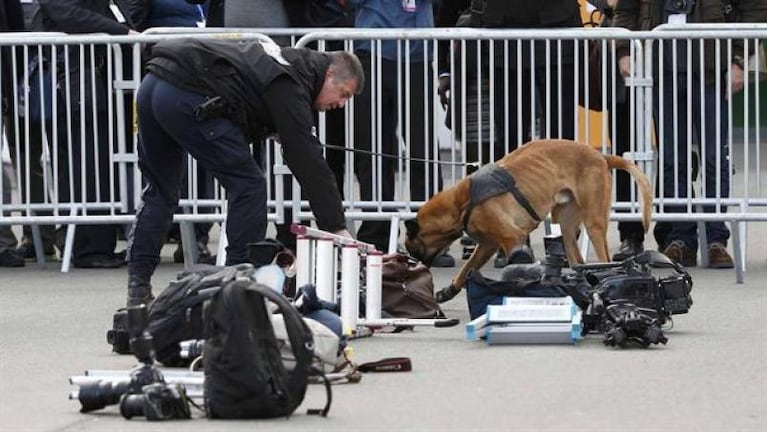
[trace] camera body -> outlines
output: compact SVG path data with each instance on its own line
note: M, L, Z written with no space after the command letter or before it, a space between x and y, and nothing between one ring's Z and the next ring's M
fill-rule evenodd
M181 384L170 385L159 382L143 386L140 393L125 393L120 399L120 412L126 419L130 419L135 416L145 416L147 420L154 421L165 420L177 418L190 418L189 402L184 388Z
M694 8L695 4L695 0L664 0L664 8L667 14L691 14Z
M105 406L119 403L122 415L129 419L135 416L144 416L149 420L163 420L177 418L191 418L189 403L184 387L177 385L167 385L162 374L154 365L156 358L152 336L147 330L147 315L146 305L138 305L126 308L127 331L129 338L130 350L141 363L129 373L129 381L103 381L82 385L78 393L78 398L81 404L81 412L88 412L104 408Z

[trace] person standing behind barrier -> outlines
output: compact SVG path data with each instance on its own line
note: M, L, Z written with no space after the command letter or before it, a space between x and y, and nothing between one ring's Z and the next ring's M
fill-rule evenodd
M722 61L715 60L715 40L706 40L703 45L704 53L704 69L700 70L700 42L692 44L691 72L687 70L687 46L685 41L677 42L676 57L673 57L672 39L663 43L663 58L656 54L654 78L657 83L662 74L663 86L656 84L654 98L656 125L663 122L663 136L659 136L659 145L663 163L661 167L663 196L670 198L688 198L692 185L687 183L688 146L687 124L673 124L674 116L686 123L690 109L693 128L699 138L702 155L706 155L703 168L706 198L714 198L720 191L722 199L729 197L731 176L729 169L730 148L727 141L728 129L728 80L734 92L740 91L743 85L743 60L745 56L742 40L733 39L731 52L723 42L721 49ZM723 11L726 2L721 0L674 1L670 0L620 0L615 9L614 25L634 30L649 30L663 23L711 23L737 20L741 22L763 22L767 20L767 3L762 0L741 0L729 4L739 8L726 16ZM676 262L688 267L697 265L698 234L696 221L680 221L670 223L670 231L665 238L658 239L663 253ZM733 268L733 261L726 249L730 233L723 221L705 223L708 246L708 260L710 268ZM631 62L628 41L622 41L619 46L619 65L622 76L627 77L631 75ZM682 213L686 211L686 205L665 205L666 213ZM716 83L717 63L723 82ZM703 206L704 212L714 212L714 206ZM660 118L659 109L662 103L665 118ZM663 71L658 71L661 59L663 63ZM656 239L660 227L656 223ZM688 96L692 103L687 106ZM718 132L716 124L722 125ZM704 92L701 98L701 84Z
M151 277L159 260L160 250L178 200L178 194L184 151L188 152L213 174L227 191L228 205L226 231L228 242L226 265L248 262L247 245L264 239L267 223L266 182L262 169L251 152L249 142L257 143L276 132L281 143L285 160L306 194L320 229L349 237L340 196L333 175L323 157L320 143L313 133L314 113L343 107L350 98L364 87L364 73L358 59L347 52L322 53L304 49L280 48L274 43L182 39L157 43L153 48L147 73L140 86L137 97L139 137L139 165L147 182L130 236L128 252L128 305L146 303L152 299Z
M73 89L71 94L77 95L80 90L73 87L79 85L81 74L87 86L95 91L96 99L92 101L87 90L88 99L83 104L73 103L71 129L61 126L58 130L60 176L59 201L66 202L69 182L73 182L75 194L79 194L82 187L78 182L85 181L86 195L84 201L103 200L108 198L111 187L109 181L110 163L109 159L112 149L108 147L109 140L107 126L109 121L106 103L106 89L108 85L105 72L107 57L103 49L97 49L93 60L96 70L91 71L91 58L86 49L85 70L79 71L80 51L79 47L69 47L69 79ZM73 33L104 33L116 35L135 33L130 26L127 5L124 0L101 1L97 0L38 0L42 27L33 30ZM73 249L73 265L79 268L115 268L124 265L124 256L115 252L118 224L82 224L77 227ZM95 174L79 164L83 157L88 165L97 164L100 181L96 185ZM99 135L95 138L92 131L96 128L91 113L94 102ZM72 144L73 154L67 154L67 143L70 135L73 140ZM66 159L71 158L75 165L72 173L66 166ZM92 87L90 81L91 73L96 77ZM77 142L82 133L86 142ZM100 210L92 211L88 214L103 214ZM63 117L58 124L65 125L67 121ZM58 115L66 116L65 110L59 110ZM80 154L81 147L85 148L85 155ZM86 125L81 131L81 119ZM75 196L70 198L79 200L83 197ZM100 157L95 159L96 151Z
M4 46L0 52L1 61L0 66L0 134L6 134L6 125L10 123L10 115L12 111L13 97L12 73L13 65L11 61L11 49ZM0 225L0 267L23 267L25 263L24 258L20 252L16 250L17 240L9 225ZM0 32L24 31L24 18L22 8L19 0L4 0L0 5ZM11 202L11 176L5 165L5 161L0 161L4 165L0 168L3 184L0 199L7 204ZM7 141L4 136L0 136L0 151Z
M399 142L396 132L400 113L404 123L399 127L411 161L404 161L412 201L423 201L441 189L441 171L435 162L422 162L416 160L439 159L435 150L436 130L433 126L434 105L433 101L434 89L430 50L424 41L401 42L394 40L383 40L380 53L371 48L372 41L359 41L355 47L368 76L375 76L378 84L372 82L355 101L354 145L356 150L382 152L383 156L368 156L362 153L355 154L355 173L360 186L361 201L373 201L374 196L384 202L394 200L395 174L398 166ZM410 29L435 27L432 0L350 0L357 10L355 26L359 28L393 28ZM386 221L363 221L357 234L360 240L373 244L380 250L388 251L390 222ZM456 263L451 255L446 254L436 258L433 267L452 267ZM381 74L372 75L374 56L381 54ZM381 183L373 183L373 172L377 172ZM373 145L380 133L382 140L379 147ZM371 111L371 103L380 106L380 111ZM373 124L379 113L382 124ZM381 93L377 94L376 85L380 85ZM381 195L375 194L380 184ZM409 42L409 58L405 47ZM404 88L408 81L411 88ZM402 100L402 106L398 106L398 100ZM409 67L409 76L405 75ZM377 169L379 160L381 169Z
M137 31L143 31L148 28L159 27L206 27L206 16L208 4L207 0L203 0L200 4L193 4L185 0L126 0L129 8L132 23Z
M610 46L608 42L608 52L606 58L609 62L607 66L608 81L604 85L607 90L607 101L604 105L605 115L614 109L607 121L608 135L615 147L615 154L620 154L631 151L630 140L630 128L631 122L629 97L625 82L616 66L616 75L612 74L612 65L618 63L609 49ZM618 250L612 257L612 261L621 261L642 252L644 248L645 231L641 221L619 221L618 226L619 235L621 242ZM602 17L601 23L591 23L605 29L614 26L612 21L615 6L619 0L591 0L590 2L597 8ZM631 194L632 184L629 174L621 170L617 170L615 174L616 188L616 198L618 202L631 202ZM615 80L616 93L612 94L612 80ZM614 96L615 104L611 104Z
M569 41L537 41L522 40L520 50L517 40L493 42L494 63L492 83L495 141L490 144L494 146L492 154L497 159L514 150L521 144L535 138L550 138L575 139L575 119L576 107L574 103L576 89L574 64L575 52L575 42ZM519 0L471 0L471 26L499 29L567 28L583 27L577 0L553 0L541 1ZM529 246L512 252L508 258L499 251L494 264L496 268L515 262L532 262L532 251ZM546 76L548 72L551 77L549 86L551 97L549 101L545 100L547 89ZM539 127L535 127L534 118L539 120Z
M573 41L551 41L547 47L546 41L534 41L532 53L530 41L521 41L521 50L517 49L517 40L508 40L508 59L505 52L506 41L497 41L494 45L494 116L496 132L496 145L502 148L501 156L514 150L518 145L531 139L533 135L531 119L540 114L540 129L537 134L542 138L575 139L575 88L574 71L575 45ZM472 24L486 28L522 29L539 28L573 28L582 27L579 5L577 0L556 0L540 1L518 0L472 0ZM551 74L550 90L551 100L545 101L547 71ZM536 91L540 100L541 112L531 112L531 106L540 104L536 101ZM521 94L516 94L518 79L521 79ZM521 69L517 68L518 58L521 58ZM521 109L521 123L517 120ZM531 65L531 54L535 56ZM508 76L508 88L505 82ZM531 89L531 81L535 87Z
M351 5L343 0L283 0L284 7L289 18L291 27L298 28L347 28L354 27L354 11ZM325 135L325 158L335 177L337 186L343 200L344 196L344 185L347 151L340 149L346 146L346 110L346 109L332 110L325 113L324 131ZM275 225L277 233L276 238L284 245L295 252L296 245L296 236L290 230L292 223L292 208L286 208L284 213L285 223ZM325 51L339 51L345 49L345 41L329 40L325 42ZM290 175L285 177L283 196L287 200L292 198L292 184ZM318 43L311 43L308 47L315 48ZM302 220L301 223L309 223Z

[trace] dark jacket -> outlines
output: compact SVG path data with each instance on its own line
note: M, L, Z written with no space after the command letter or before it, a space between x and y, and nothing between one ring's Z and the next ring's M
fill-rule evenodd
M329 55L305 49L282 48L272 45L267 48L259 42L239 42L220 40L200 40L184 39L157 43L152 49L152 56L147 64L149 71L181 88L212 97L219 96L228 104L222 114L237 123L252 142L260 142L269 134L275 133L279 135L284 157L288 166L303 188L321 230L336 231L346 227L340 194L332 174L323 156L320 143L315 135L313 103L322 88L330 62Z
M129 8L129 11L134 28L138 31L142 31L148 28L155 27L196 27L201 20L205 19L205 11L208 7L204 4L194 4L181 0L126 0Z
M194 4L203 4L207 2L207 18L206 27L224 27L224 16L225 0L186 0L187 3Z
M520 29L541 28L563 28L582 27L582 23L579 5L577 0L472 0L472 25L488 28ZM569 64L574 62L574 43L563 43L560 54L556 43L550 43L550 64L555 65L561 59L562 64ZM517 48L516 40L508 43L509 61L507 65L502 61L504 54L504 45L502 41L495 43L496 67L502 67L516 68ZM534 42L535 52L535 67L546 66L546 50L545 41ZM530 45L528 41L523 41L521 53L523 67L530 67Z
M39 0L40 11L42 15L42 29L35 30L63 32L68 33L105 33L115 35L126 35L130 29L130 18L129 9L125 0L113 0L128 22L124 23L119 23L113 14L109 6L109 1L105 0Z
M19 0L3 0L0 4L0 32L24 31L24 18L22 8ZM10 47L3 47L0 53L0 57L2 57L2 63L0 63L0 82L2 82L2 88L0 91L2 94L2 100L0 100L0 113L6 113L10 105L12 94L13 96L11 51Z
M620 0L615 9L613 20L613 26L626 28L630 30L651 30L665 21L664 12L664 0ZM701 23L722 23L726 22L721 0L697 0L692 13L692 22ZM754 23L767 21L767 0L737 0L739 12L737 21ZM704 63L706 67L706 81L711 82L715 76L715 40L709 39L704 42ZM745 56L743 44L743 39L732 39L733 45L732 53L727 53L725 42L721 47L723 56ZM618 49L619 57L629 53L628 41L618 41ZM693 65L699 64L699 46L693 46ZM721 70L725 70L730 64L726 61L720 62Z

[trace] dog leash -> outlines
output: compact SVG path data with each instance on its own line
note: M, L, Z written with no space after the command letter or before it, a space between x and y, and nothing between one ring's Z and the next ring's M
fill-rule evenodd
M462 166L479 168L481 166L479 162L452 162L420 158L409 158L402 156L387 154L365 150L349 148L342 146L327 144L321 144L321 146L326 148L331 149L364 154L402 160L408 160L418 162L423 162L433 164L437 164L453 166Z

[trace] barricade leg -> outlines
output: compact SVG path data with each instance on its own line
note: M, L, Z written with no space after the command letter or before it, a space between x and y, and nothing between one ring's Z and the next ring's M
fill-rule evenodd
M64 249L62 256L62 263L61 272L65 273L69 271L71 263L72 256L72 252L76 228L76 224L68 224L67 228L65 240Z
M196 243L196 236L194 230L194 226L192 222L180 222L179 225L180 239L184 260L184 268L188 269L197 262L198 254Z

